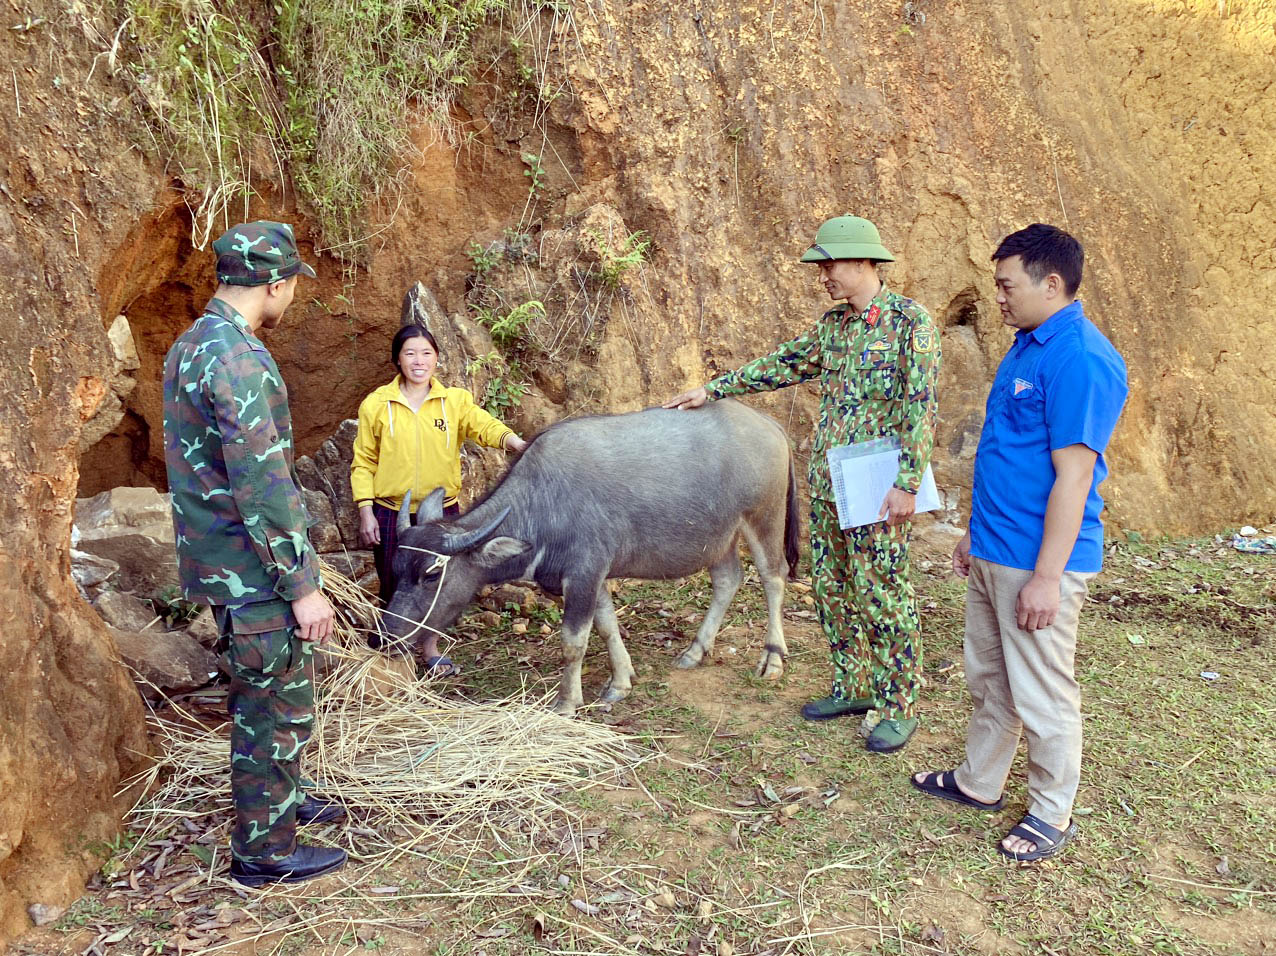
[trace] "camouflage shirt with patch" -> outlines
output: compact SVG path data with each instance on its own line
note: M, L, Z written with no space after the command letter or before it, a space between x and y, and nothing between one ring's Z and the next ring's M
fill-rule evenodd
M900 441L900 469L895 486L915 494L931 456L937 412L937 381L940 364L939 333L932 318L920 304L883 287L861 314L845 303L828 311L812 329L779 346L775 351L708 382L705 387L711 398L771 390L818 378L820 383L820 411L811 452L808 476L812 498L834 499L825 452L831 447L887 437Z
M195 602L232 606L232 615L245 633L293 625L290 603L319 587L319 564L308 538L308 521L293 463L292 430L286 389L275 361L241 315L223 300L213 298L197 321L178 338L166 356L164 371L164 426L167 470L172 502L180 577L186 597Z

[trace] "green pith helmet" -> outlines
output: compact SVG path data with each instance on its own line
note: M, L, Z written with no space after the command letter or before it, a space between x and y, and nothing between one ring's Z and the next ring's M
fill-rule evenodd
M816 263L833 260L852 259L892 262L896 259L882 244L879 233L875 225L867 219L846 215L833 218L822 224L817 233L814 244L801 256L801 262Z

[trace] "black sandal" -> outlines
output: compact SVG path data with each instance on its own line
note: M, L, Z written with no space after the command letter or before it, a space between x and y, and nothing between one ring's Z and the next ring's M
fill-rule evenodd
M420 675L422 679L443 678L460 676L461 670L448 656L436 655L425 659Z
M972 807L983 812L996 812L1004 806L1005 800L1004 793L996 802L990 803L977 800L961 791L955 780L955 771L930 772L920 783L910 774L909 780L915 788L928 795Z
M1035 862L1049 858L1059 853L1078 832L1076 824L1071 819L1065 829L1061 830L1046 823L1032 814L1026 814L1018 824L1007 835L1021 838L1036 844L1036 849L1027 853L1019 854L1009 851L999 844L998 851L1004 856L1018 862Z

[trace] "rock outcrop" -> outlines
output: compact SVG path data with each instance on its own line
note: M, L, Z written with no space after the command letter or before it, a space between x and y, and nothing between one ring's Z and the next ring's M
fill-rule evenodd
M143 695L158 701L162 695L168 697L201 687L216 679L219 670L217 658L208 650L183 631L148 630L144 632L119 629L112 630L120 660L128 666Z
M121 487L102 492L94 497L76 501L75 522L79 550L114 563L118 569L111 578L111 588L144 598L164 596L175 597L179 588L172 518L167 496L150 487L138 488Z
M70 553L72 577L81 595L85 600L92 601L106 588L111 580L120 570L119 565L112 560L90 553L77 550L73 546Z
M138 632L151 629L157 622L158 616L151 605L130 593L110 590L105 590L93 603L94 608L108 625L121 630Z
M112 355L109 389L98 409L85 425L81 441L86 446L94 445L118 426L125 414L124 403L128 399L136 385L134 374L140 367L140 362L128 320L124 315L118 315L106 331Z
M357 419L347 419L339 423L334 434L320 444L312 457L300 457L296 463L299 480L308 491L323 494L326 498L342 544L346 549L353 550L361 547L358 540L359 514L353 500L350 482L350 469L353 458L353 445L358 426Z

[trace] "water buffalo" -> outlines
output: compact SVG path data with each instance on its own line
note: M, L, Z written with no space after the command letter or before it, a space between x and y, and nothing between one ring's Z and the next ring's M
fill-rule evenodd
M592 621L607 640L612 676L601 697L608 704L626 697L636 673L622 641L607 578L673 579L708 567L714 595L695 639L675 661L679 668L695 667L711 651L724 614L743 577L737 548L741 537L748 543L766 595L769 623L756 675L777 679L787 652L781 623L786 570L791 577L796 567L798 523L794 470L787 437L775 419L728 399L694 411L651 409L634 413L572 419L551 426L535 438L501 481L465 515L444 520L440 488L423 501L413 526L408 499L399 511L399 546L393 563L398 586L382 618L385 630L395 642L406 645L421 628L449 629L482 586L521 578L564 597L562 633L564 668L554 710L569 715L582 705L581 668Z

